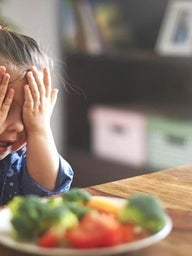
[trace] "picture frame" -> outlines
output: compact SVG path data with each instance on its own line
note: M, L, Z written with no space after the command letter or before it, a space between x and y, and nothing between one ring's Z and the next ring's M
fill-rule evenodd
M192 0L170 0L168 3L160 30L157 40L155 49L157 53L162 55L183 56L192 56Z

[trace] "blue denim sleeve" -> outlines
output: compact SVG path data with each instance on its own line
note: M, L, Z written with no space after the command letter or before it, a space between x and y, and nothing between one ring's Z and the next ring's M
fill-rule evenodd
M21 193L24 195L31 194L35 194L41 196L45 196L57 194L65 192L69 190L73 179L73 171L69 163L60 156L59 157L59 170L55 189L52 191L46 189L39 184L31 177L30 176L27 171L26 164L24 164L22 172L21 189Z

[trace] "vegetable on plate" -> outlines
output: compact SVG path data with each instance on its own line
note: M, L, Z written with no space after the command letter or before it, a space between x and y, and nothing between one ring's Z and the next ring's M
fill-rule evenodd
M75 188L58 196L47 198L43 198L33 195L15 197L8 205L11 212L11 224L15 238L24 241L31 241L42 247L58 247L85 248L108 247L130 242L150 235L157 232L163 228L165 224L165 212L158 198L148 194L134 194L127 199L123 199L95 196L91 196L86 190Z

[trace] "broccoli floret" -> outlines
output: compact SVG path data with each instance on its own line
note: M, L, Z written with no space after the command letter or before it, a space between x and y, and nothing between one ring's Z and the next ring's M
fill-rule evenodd
M154 233L162 229L162 228L165 224L165 213L161 203L159 199L151 195L145 194L135 194L130 197L125 207L120 211L119 216L119 220L124 223L128 222L137 224L144 228L148 229L150 232L154 232Z
M62 206L63 204L63 200L61 196L55 196L57 197L52 196L54 197L47 198L48 204L52 207Z
M70 211L74 213L77 217L79 219L80 219L86 214L90 211L90 209L82 204L79 204L75 202L67 202L66 205Z
M16 214L20 206L23 202L23 197L21 196L17 196L15 197L8 203L8 207L9 207L12 213L12 214Z
M72 188L71 190L64 193L59 196L53 197L48 198L48 202L52 207L62 205L66 205L71 207L71 203L72 203L76 204L78 208L85 204L90 200L91 196L87 191L82 189L76 188Z
M67 228L77 224L78 220L74 213L73 213L65 206L60 206L52 207L46 200L42 200L39 196L30 195L25 197L15 197L9 204L10 209L12 214L11 223L14 230L18 238L26 240L35 239L47 230L52 226L62 224L62 228L65 224Z
M66 214L62 214L59 219L56 223L55 225L58 226L64 230L62 232L66 230L74 227L78 225L79 221L78 222L78 217L71 211L69 210L64 213Z
M36 196L28 196L24 197L20 196L19 197L15 197L9 204L10 209L12 214L11 222L13 227L17 234L19 238L29 239L35 237L40 233L44 231L44 227L43 222L45 222L45 216L47 216L47 209L46 204L42 202L40 198Z
M91 197L91 195L85 190L77 188L74 188L70 190L69 191L64 193L62 196L64 202L74 202L85 203L89 201Z

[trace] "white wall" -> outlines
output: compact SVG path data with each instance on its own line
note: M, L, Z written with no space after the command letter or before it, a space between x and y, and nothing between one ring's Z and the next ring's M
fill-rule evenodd
M32 37L42 44L42 45L48 53L54 60L59 61L61 66L62 57L60 49L59 30L59 6L60 0L4 0L0 5L1 10L1 14L6 17L14 23L20 28L21 32ZM62 67L54 70L55 72L53 77L52 75L52 82L53 86L59 88L60 93L58 99L57 104L54 111L52 119L52 126L57 146L60 153L64 152L64 125L64 87L58 78L62 71Z

